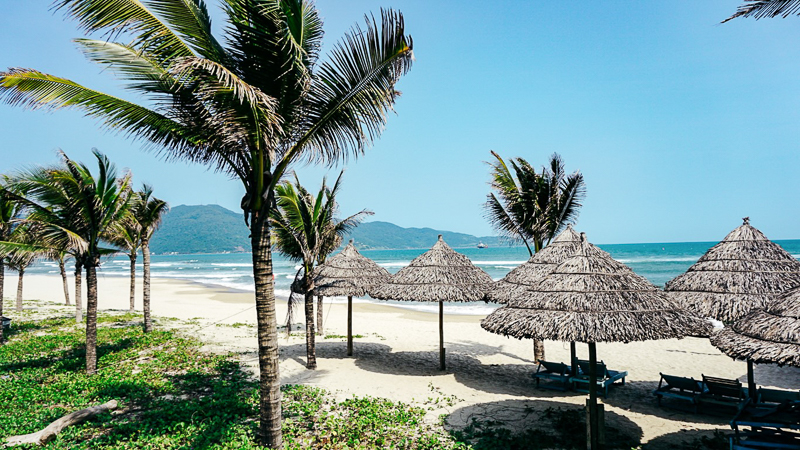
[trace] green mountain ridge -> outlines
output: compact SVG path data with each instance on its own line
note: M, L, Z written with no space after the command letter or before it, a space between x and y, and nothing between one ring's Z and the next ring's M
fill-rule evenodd
M150 245L151 251L158 254L175 253L181 254L206 253L243 252L250 251L249 231L245 225L242 213L238 213L217 205L180 205L172 208L164 217L161 227L154 235ZM357 249L398 249L431 248L440 234L449 245L454 248L474 247L481 243L491 246L501 245L498 237L476 237L468 234L424 228L404 228L388 222L375 221L363 223L354 229L349 236L345 237L344 242L353 239Z

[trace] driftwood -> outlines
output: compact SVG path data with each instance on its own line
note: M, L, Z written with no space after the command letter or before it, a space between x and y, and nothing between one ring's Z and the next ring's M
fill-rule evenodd
M95 406L73 412L56 420L40 431L25 435L12 436L7 438L6 447L29 444L43 445L53 440L57 434L67 427L81 423L97 415L117 408L118 404L117 400L112 400L104 404Z

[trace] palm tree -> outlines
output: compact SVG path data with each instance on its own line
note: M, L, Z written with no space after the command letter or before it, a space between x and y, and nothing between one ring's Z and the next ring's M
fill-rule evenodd
M268 215L276 185L297 161L332 163L361 154L379 135L398 94L394 84L410 69L413 57L411 37L405 35L403 17L398 11L382 11L379 21L368 15L365 26L354 26L331 51L328 59L320 62L323 32L322 23L314 4L307 0L224 0L226 47L214 37L204 0L57 0L55 6L75 18L86 32L106 33L109 39L80 39L76 41L89 59L108 67L130 83L126 87L155 101L148 108L86 87L72 81L29 69L12 69L0 74L0 98L13 105L49 109L72 107L100 120L105 127L139 138L173 158L202 163L240 179L245 190L241 204L251 235L258 330L260 378L260 433L263 443L276 449L282 446L277 330ZM124 35L127 45L109 40Z
M22 212L21 204L0 185L0 241L7 241L15 228L17 227L17 221L20 217ZM8 252L0 248L0 318L3 314L3 295L5 271L5 267L7 260ZM0 344L4 342L3 333L3 329L0 325Z
M144 323L144 331L148 332L152 331L152 323L150 311L150 253L149 246L151 238L160 225L164 214L169 210L168 204L163 200L153 197L152 192L152 186L145 184L142 190L136 193L135 201L131 210L132 215L140 231L139 237L143 258L143 301Z
M721 22L724 23L739 17L753 17L757 19L764 18L772 18L780 16L785 18L791 15L800 15L800 0L745 0L745 3L739 6L734 14Z
M136 264L141 241L141 229L132 212L130 212L112 228L109 235L105 236L106 240L123 249L127 252L130 262L129 312L133 313L135 309ZM137 201L135 192L131 198L131 205L130 210L134 209Z
M300 183L295 175L295 184L285 181L276 187L277 207L272 211L271 223L275 231L276 246L280 252L291 259L302 263L302 276L300 285L304 298L306 326L307 360L307 368L316 369L313 282L313 271L316 263L338 247L343 236L361 221L364 215L372 213L365 210L339 221L335 217L337 210L336 196L341 185L343 170L332 187L328 189L325 178L316 196L308 192Z
M513 172L496 152L492 151L492 155L496 158L496 162L491 163L491 188L494 192L489 193L485 205L487 216L494 229L511 242L522 242L532 256L546 245L568 225L576 221L586 191L583 175L577 171L567 176L561 157L555 153L551 156L548 167L543 167L540 174L523 158L512 158L510 162ZM534 339L534 356L537 361L545 358L543 342Z
M37 256L43 253L35 247L36 239L36 232L31 224L27 223L23 223L15 227L6 240L14 247L9 249L6 256L7 266L18 273L16 304L16 312L23 312L23 287L24 275L27 268L33 263Z
M88 167L72 160L62 153L63 166L51 168L37 168L21 174L11 181L12 190L21 194L20 198L30 212L24 222L37 226L38 245L44 248L70 248L77 260L86 272L87 294L86 319L86 372L94 375L97 371L96 339L97 325L97 281L96 270L103 255L113 254L116 250L101 247L101 240L117 222L123 218L127 212L129 197L129 174L118 179L115 166L105 156L94 150L98 165L98 173L95 177Z

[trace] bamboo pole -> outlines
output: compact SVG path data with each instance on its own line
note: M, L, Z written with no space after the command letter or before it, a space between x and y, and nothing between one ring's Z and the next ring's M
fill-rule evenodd
M352 323L352 296L348 296L347 317L347 356L353 356L353 346Z
M748 359L747 362L747 376L748 390L749 396L753 404L755 404L757 397L756 385L754 379L754 369L752 360Z
M444 333L443 310L443 302L441 299L439 302L439 321L440 353L440 370L445 371L446 369L445 355L444 340Z

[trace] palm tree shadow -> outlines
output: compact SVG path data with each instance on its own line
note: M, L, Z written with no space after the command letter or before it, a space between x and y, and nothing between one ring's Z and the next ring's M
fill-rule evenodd
M447 416L444 421L445 428L457 442L474 445L475 448L512 449L586 448L586 415L584 406L568 403L545 400L502 400L501 401L473 404L457 409ZM628 418L610 411L605 411L605 431L607 448L621 448L628 449L638 447L643 435L641 428Z
M86 350L85 345L77 345L67 349L57 352L54 358L52 353L45 357L32 359L28 359L22 362L16 362L4 364L0 363L0 372L7 372L11 373L31 368L53 368L61 372L72 372L82 370L85 366L85 360ZM127 349L134 345L133 339L126 338L112 343L105 343L98 345L96 349L98 361L104 356Z

